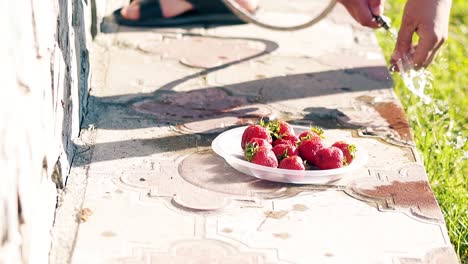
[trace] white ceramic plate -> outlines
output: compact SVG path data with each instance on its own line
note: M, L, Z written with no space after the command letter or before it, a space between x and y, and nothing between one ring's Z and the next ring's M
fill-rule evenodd
M350 165L337 169L323 170L310 170L302 171L273 168L259 165L246 161L241 146L241 138L246 126L232 129L224 132L217 136L212 143L212 147L213 151L225 159L228 164L240 172L262 179L277 182L304 184L325 184L337 180L363 166L367 161L367 154L364 149L355 144L357 148L356 155L353 161ZM310 129L307 127L297 126L292 126L297 134ZM348 138L331 138L326 141L333 143L334 141L342 140L348 142Z

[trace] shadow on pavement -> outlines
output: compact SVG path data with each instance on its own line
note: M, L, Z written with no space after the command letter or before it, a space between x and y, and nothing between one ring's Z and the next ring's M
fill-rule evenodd
M324 82L335 79L337 74L348 74L343 70L294 75L282 77L277 77L234 84L223 87L208 87L193 91L186 92L162 91L156 90L152 93L142 94L137 98L124 103L109 103L107 98L91 97L94 116L88 123L95 123L97 128L108 130L130 130L153 127L170 126L178 127L187 123L206 122L215 122L221 118L226 118L230 117L248 120L258 120L261 116L255 114L262 106L279 101L313 97L339 93L351 93L357 91L368 91L378 89L386 89L389 85L383 85L379 87L366 87L365 85L356 87L322 87L310 85L319 82ZM181 133L175 136L135 139L96 144L95 149L107 150L105 155L93 156L93 162L126 158L148 156L157 152L170 152L199 147L208 147L213 139L221 130L215 129L191 134ZM291 120L292 123L317 125L326 128L357 128L356 125L345 123L346 115L337 109L329 109L321 107L309 107L302 110L308 113L302 120ZM137 111L136 104L148 103L147 112ZM241 95L248 91L252 93L258 92L257 96L250 97ZM367 68L352 69L356 72L366 72ZM199 101L191 103L187 100L192 96ZM242 125L246 123L233 122L232 127ZM120 153L119 149L126 150ZM292 88L288 84L294 84ZM292 93L290 89L296 89ZM216 90L220 93L212 93ZM152 110L154 114L149 114ZM341 121L337 120L339 116Z
M262 117L274 116L274 110L267 105L280 101L310 98L333 94L384 89L391 87L391 81L382 80L382 73L389 75L385 67L368 67L278 76L219 86L212 86L190 91L175 91L178 86L189 80L210 74L220 70L264 56L278 49L278 45L274 42L262 39L217 37L221 39L236 39L262 42L265 48L257 54L215 67L205 69L154 88L154 92L103 97L89 96L89 111L83 127L93 124L100 130L132 130L145 128L169 126L182 131L178 135L140 139L137 138L96 144L94 148L105 152L105 155L93 155L93 162L126 158L148 156L157 152L173 152L198 147L207 147L218 133L229 128L253 122ZM332 119L341 116L340 120L346 120L346 116L337 109L327 109L311 105L301 111L308 112L302 120L291 120L292 123L317 125L327 128L357 128L354 125ZM224 125L222 129L218 128L221 121ZM192 34L188 36L204 37L204 36ZM320 111L321 115L313 114ZM127 100L121 98L132 98Z

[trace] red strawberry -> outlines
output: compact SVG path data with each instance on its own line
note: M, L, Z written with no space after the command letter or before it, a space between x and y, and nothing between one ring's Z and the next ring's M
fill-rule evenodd
M279 145L275 145L272 150L276 156L278 160L281 160L289 156L294 156L298 155L298 151L296 147L292 145L288 144L277 144Z
M302 159L298 156L291 156L282 160L279 165L279 168L293 170L305 170L305 167Z
M320 169L331 169L340 168L343 166L344 160L343 152L338 148L332 146L332 147L320 149L317 153L317 162L316 166Z
M280 144L290 144L296 146L296 143L299 141L297 136L288 134L284 134L277 139L273 142L273 146Z
M247 148L251 145L258 146L258 147L262 147L262 146L266 147L270 149L272 148L271 144L266 140L262 138L251 138L247 143L245 147Z
M344 157L345 165L347 165L351 163L355 157L356 150L356 146L352 144L349 144L343 141L340 141L336 142L331 146L339 148L343 153Z
M276 138L281 138L281 136L287 134L291 135L295 135L295 133L293 127L289 124L287 122L278 120L274 120L269 123L268 126L272 133Z
M323 129L318 127L311 127L310 130L302 132L298 137L300 141L301 141L318 137L319 138L326 138L323 136L324 132Z
M268 143L272 144L272 139L270 135L268 130L260 125L251 125L247 127L243 133L242 137L241 144L242 149L245 149L245 145L253 138L260 138L265 139Z
M245 158L249 161L256 164L270 167L277 168L278 166L278 161L273 151L270 149L266 147L254 147L246 149L245 154Z
M316 161L317 156L317 152L324 147L322 139L319 137L315 137L313 138L304 140L299 144L298 149L301 157L307 161L312 165L317 165L317 159Z

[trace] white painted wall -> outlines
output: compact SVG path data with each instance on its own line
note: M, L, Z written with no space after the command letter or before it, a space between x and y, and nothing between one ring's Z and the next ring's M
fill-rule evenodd
M88 88L89 67L86 47L87 23L89 15L89 1L73 0L19 0L17 1L0 1L0 8L4 15L0 16L0 155L0 263L47 263L50 246L50 229L53 223L56 202L60 191L56 187L56 183L65 181L74 152L73 140L78 137L80 122L82 118L86 101ZM57 182L52 180L54 168L58 171Z

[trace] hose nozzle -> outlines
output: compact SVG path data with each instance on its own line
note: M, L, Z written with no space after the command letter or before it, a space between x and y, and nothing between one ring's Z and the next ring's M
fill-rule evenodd
M384 16L374 16L374 18L379 25L381 27L385 29L386 30L390 30L390 19L388 17Z

